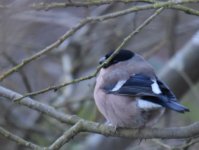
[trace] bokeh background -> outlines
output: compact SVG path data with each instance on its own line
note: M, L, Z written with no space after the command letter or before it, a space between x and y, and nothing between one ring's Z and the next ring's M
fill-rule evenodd
M199 55L199 16L190 15L183 12L172 9L166 9L123 47L143 55L152 64L156 71L163 80L169 84L183 104L190 108L191 112L186 114L180 114L173 112L167 112L156 126L164 127L188 125L199 120L199 96L198 91L199 68L197 67ZM107 52L116 48L128 34L137 27L148 17L155 11L153 10L145 10L101 22L86 25L65 41L56 49L27 65L1 82L1 86L8 88L23 94L43 89L52 85L57 85L81 77L88 75L94 72L98 64L98 59ZM141 5L144 3L115 3L107 5L87 7L76 7L56 8L48 10L42 8L38 10L31 5L42 2L49 3L54 1L50 0L43 1L37 0L28 1L24 0L0 0L0 74L2 74L10 68L21 62L25 58L31 56L51 44L82 19L88 16L97 16L129 8L136 5ZM69 126L28 108L12 103L0 96L0 124L11 132L29 141L45 146L49 145L65 131L67 130ZM95 78L65 87L57 91L52 91L32 97L37 100L55 107L55 108L68 114L75 114L85 119L103 123L104 119L95 106L93 98L93 89L95 82ZM79 135L62 147L62 150L88 150L86 149L105 150L120 150L165 149L152 140L143 141L140 143L131 139L126 139L106 137L99 135L83 133ZM0 149L5 150L19 150L28 149L19 145L0 136ZM164 140L163 142L173 146L180 145L186 142L185 140ZM186 5L192 8L199 9L199 3ZM188 67L187 72L179 70L180 65ZM199 144L196 144L189 149L196 150ZM169 64L173 64L175 69L171 68ZM188 59L181 59L188 55ZM192 48L198 49L192 51Z

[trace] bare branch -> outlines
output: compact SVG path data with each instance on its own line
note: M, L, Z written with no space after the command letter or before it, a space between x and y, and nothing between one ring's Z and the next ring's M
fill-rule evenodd
M171 146L170 146L166 144L165 144L159 140L157 139L156 139L152 140L152 141L164 148L170 150L172 150Z
M30 93L25 94L25 95L20 98L16 99L15 102L16 102L26 97L31 96L37 95L40 94L47 92L51 90L57 90L65 86L69 86L68 85L76 83L81 81L90 79L96 76L100 69L109 62L110 62L112 58L113 60L113 58L126 43L134 36L138 33L147 25L159 14L160 14L163 9L164 8L159 8L157 11L148 18L139 26L134 30L125 38L124 39L121 43L116 49L114 52L104 63L97 67L96 71L92 74L88 76L79 78L79 79L74 80L70 82L67 82L57 86L48 87L48 88L38 91Z
M39 10L41 9L50 10L48 9L58 8L75 7L83 7L98 6L107 4L120 3L129 3L136 2L153 3L158 4L158 5L162 3L169 3L167 2L158 2L155 0L98 0L96 1L80 2L71 2L73 3L67 2L61 2L53 3L55 2L49 3L36 3L32 5L32 8L39 9ZM181 1L171 1L172 3L179 4L196 2L198 1L190 0L183 0ZM169 5L168 7L170 7Z
M43 3L33 4L32 7L33 8L40 10L41 9L49 10L54 8L58 8L73 7L83 7L96 6L108 4L117 3L126 3L139 2L152 3L156 4L158 2L154 0L104 0L98 0L100 1L84 2L74 2L70 3L68 2L62 3L64 2L56 3ZM197 15L197 16L199 15L199 11L195 10L185 6L179 5L172 5L170 6L166 6L168 7L182 11L183 11L188 14Z
M79 24L72 28L68 31L60 38L55 42L42 50L34 55L30 56L30 57L25 59L19 64L9 70L0 76L0 81L1 81L6 78L6 77L11 75L13 73L17 71L34 60L40 57L50 51L59 46L62 42L73 34L79 29L85 25L85 24L89 22L90 19L86 18L87 19L81 20Z
M32 8L40 10L41 9L49 10L54 8L58 8L75 7L84 7L97 6L109 4L118 3L125 3L138 2L142 2L151 3L155 1L153 0L99 0L97 1L80 2L64 2L56 3L58 2L53 3L55 2L49 3L36 3L32 5Z
M39 150L43 150L46 148L43 148L37 145L27 141L13 134L1 127L0 128L0 134L6 138L15 142L26 147L28 147L32 149Z
M51 86L47 88L37 91L29 93L26 94L19 98L14 100L16 102L20 101L21 100L26 97L33 96L45 93L52 90L56 90L55 91L69 85L77 83L82 81L91 79L91 78L95 77L99 70L96 70L93 74L83 77L81 77L77 79L73 80L69 82L64 83L59 85Z
M4 73L0 76L0 81L1 81L15 72L16 72L20 69L34 60L35 60L45 54L58 47L64 41L69 37L72 35L82 27L88 23L93 22L97 22L102 21L113 18L128 14L133 12L150 9L163 8L161 7L168 8L172 8L173 5L188 3L192 3L199 2L199 0L180 0L182 1L178 1L160 2L152 4L139 6L131 7L131 8L120 11L114 12L116 13L111 13L106 15L95 17L89 17L84 19L78 24L74 27L69 30L61 37L56 41L47 47L40 51L34 55L33 55L28 58L24 59L21 63L10 69ZM190 13L194 11L196 16L197 13L198 15L198 11L194 10L192 11L187 11ZM182 7L178 6L179 9L182 9L180 8Z
M23 96L13 91L0 86L0 97L4 97L11 101L17 100L18 104L26 106L32 109L36 110L60 121L68 124L73 125L70 129L65 132L57 139L48 148L39 146L23 139L5 130L4 128L0 127L0 134L7 138L20 144L27 147L34 149L50 149L52 150L61 148L64 144L68 142L75 136L81 132L88 132L101 134L109 136L132 138L138 139L139 138L152 139L150 138L172 139L176 139L193 138L199 135L199 122L194 123L190 125L183 127L161 128L145 128L141 130L139 129L120 129L116 130L112 127L90 121L85 120L74 115L75 116L68 115L63 113L48 105L41 103L30 98L27 97L30 96L41 94L51 90L56 90L68 85L93 78L106 63L108 63L131 38L138 33L149 23L165 8L170 8L180 10L186 13L197 15L199 16L199 11L195 10L191 8L180 5L181 4L196 2L199 2L199 0L187 0L175 1L159 2L155 2L151 0L143 0L143 2L150 2L154 4L135 6L125 10L119 11L101 16L93 17L88 17L80 21L80 23L75 26L65 33L65 34L52 44L45 48L39 52L23 60L20 64L16 65L12 68L0 76L0 81L1 81L15 72L18 71L26 65L49 52L60 45L64 41L84 26L89 23L95 22L99 22L131 13L143 10L152 9L158 9L153 15L148 18L135 30L130 33L121 43L116 49L110 58L105 62L101 65L97 67L96 71L92 74L88 76L77 79L70 82L67 82L57 86L52 86L42 90L31 93L28 93ZM190 78L185 69L187 68L183 62L183 66L179 70L174 67L175 63L173 66L169 66L169 68L177 72L178 74L183 71L182 77L191 85L193 84L192 78ZM103 1L105 0L97 0L93 2L80 3L82 2L68 3L71 4L76 4L78 7L78 3L82 5L87 3L87 6L107 4L108 3L112 3L114 0ZM198 142L198 140L190 141L183 145L182 150ZM117 0L113 2L135 2L137 0ZM171 148L163 143L162 143L158 143L164 147ZM184 60L184 54L181 58L183 58L179 60ZM54 8L49 5L49 8Z
M160 14L163 9L164 8L159 8L155 13L148 18L139 26L131 33L125 38L122 42L116 49L112 55L106 60L107 61L103 63L99 68L103 67L105 65L110 62L113 58L119 51L124 45L124 44L128 42L131 37L136 35L136 34L140 32L141 28L142 29L147 25L159 14Z
M80 121L81 121L82 125L81 126L81 132L89 132L101 134L108 136L124 137L129 138L135 138L137 139L141 138L148 139L154 138L169 139L181 139L194 137L199 136L199 122L194 123L190 125L183 127L162 128L145 128L141 130L137 129L119 129L116 131L114 127L109 126L82 119L74 115L68 115L56 110L52 107L45 104L39 102L30 98L24 98L23 100L19 101L19 104L26 106L32 109L36 110L54 118L64 123L71 124L71 125L75 124ZM21 95L15 92L10 90L3 87L0 87L0 96L4 97L11 101L12 101L16 98L21 97Z
M185 6L179 5L174 5L170 7L184 12L188 14L199 16L199 11Z
M195 144L199 143L199 139L194 139L196 140L189 140L191 141L187 143L180 147L179 149L184 150L186 150Z
M19 70L19 73L21 77L26 88L27 92L32 92L31 84L30 83L28 79L28 77L23 70ZM17 65L17 64L14 59L5 52L2 52L2 54L13 66Z
M79 121L73 126L68 130L61 136L50 146L49 145L49 150L57 150L63 146L63 145L69 141L81 131L82 126L82 122L81 120Z

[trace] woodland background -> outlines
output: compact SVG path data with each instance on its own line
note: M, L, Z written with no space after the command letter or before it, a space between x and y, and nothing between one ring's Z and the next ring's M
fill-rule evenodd
M178 148L184 150L197 150L199 146L199 126L197 122L199 119L199 97L198 90L199 70L198 66L199 56L199 1L195 0L183 0L163 1L145 0L141 1L131 0L102 0L84 1L70 0L66 1L44 0L34 0L30 1L22 0L0 0L0 83L0 149L7 150L40 149L44 147L47 149L56 149L85 150L89 149L102 150L108 150L112 149L117 150L171 149ZM95 106L93 98L93 90L95 82L95 72L98 65L98 59L107 52L118 48L120 46L133 51L142 55L152 64L160 78L162 78L172 89L181 102L183 104L190 108L191 112L184 114L180 114L168 111L155 127L161 128L186 126L196 122L190 132L185 134L186 136L178 138L167 137L168 139L162 140L160 136L154 136L160 138L156 139L149 137L141 142L132 138L107 137L101 134L87 133L81 133L76 136L76 127L73 134L70 130L71 124L75 124L75 118L70 118L70 115L76 115L86 120L102 123L104 123L104 119ZM149 24L145 24L139 31L134 33L123 45L120 45L125 38L134 31L150 16L159 8L163 9ZM29 104L30 100L28 97L13 103L14 98L21 98L14 91L23 95L44 89L51 88L40 94L32 94L29 96L37 102ZM115 136L111 129L106 131L103 127L98 130L98 126L94 127L89 131ZM56 109L46 109L39 107L41 102ZM69 115L65 120L55 114L60 112ZM60 135L65 135L60 143L53 147L53 142L60 139ZM18 139L26 139L25 143ZM134 130L131 135L137 135ZM6 91L4 88L9 89L13 91ZM83 79L88 76L88 80ZM85 23L80 21L84 19ZM16 139L12 137L17 135ZM6 72L11 69L10 73ZM19 65L13 69L18 63Z

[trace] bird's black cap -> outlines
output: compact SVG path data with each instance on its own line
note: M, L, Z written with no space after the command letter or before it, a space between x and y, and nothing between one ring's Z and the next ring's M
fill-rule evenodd
M128 60L132 58L135 54L131 51L129 50L125 50L123 49L119 51L112 59L109 63L102 67L106 68L110 66L119 62ZM112 55L114 51L110 51L112 52L107 53L104 57L100 58L99 63L101 64L105 61Z

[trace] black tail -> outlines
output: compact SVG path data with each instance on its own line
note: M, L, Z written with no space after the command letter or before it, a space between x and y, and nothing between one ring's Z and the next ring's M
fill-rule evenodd
M189 112L189 109L175 101L170 101L166 103L165 106L166 107L170 109L181 113L188 112Z
M182 113L187 112L189 112L189 109L182 105L177 102L175 98L170 98L169 100L166 96L160 95L156 96L158 97L154 96L146 96L140 97L143 99L157 104L161 105L166 108Z

